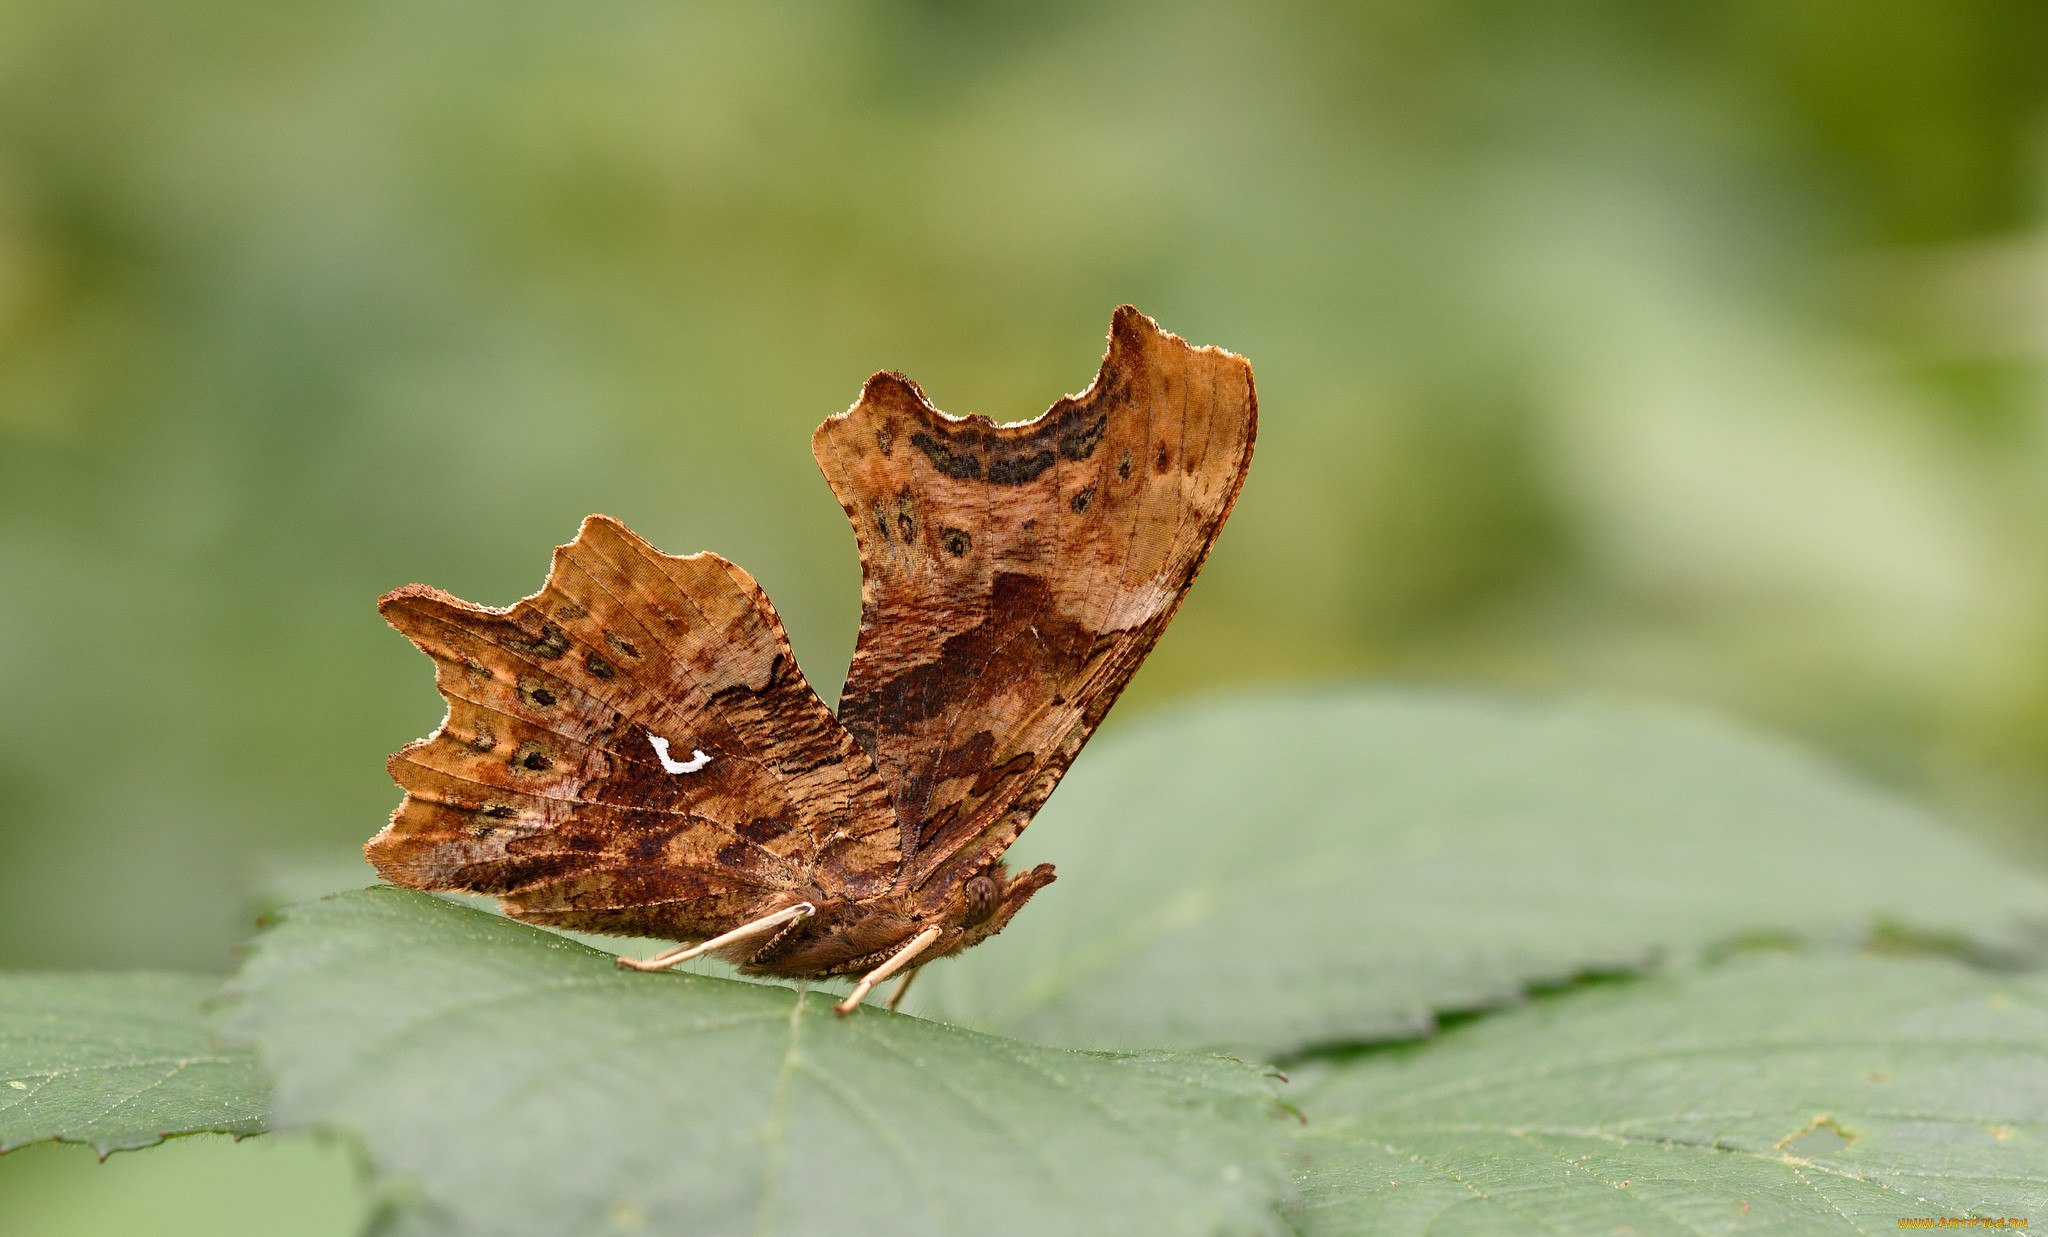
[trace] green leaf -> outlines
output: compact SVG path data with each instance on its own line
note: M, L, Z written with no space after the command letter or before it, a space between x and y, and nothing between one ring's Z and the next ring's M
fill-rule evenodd
M1900 1218L2048 1215L2048 976L1991 976L1948 961L1835 957L1745 958L1702 971L1564 994L1413 1046L1379 1051L1342 1067L1321 1087L1303 1078L1311 1120L1301 1139L1312 1160L1295 1222L1302 1233L1715 1232L1896 1232Z
M172 1135L205 1132L245 1135L263 1130L268 1090L251 1053L219 1047L205 1005L218 991L218 982L198 977L155 974L0 974L0 1153L46 1139L87 1143L101 1154L153 1145Z
M627 1231L714 1233L1245 1232L1272 1228L1290 1130L1259 1070L1227 1059L1154 1054L1124 1057L1046 1049L868 1009L838 1020L821 994L694 975L621 974L610 956L552 934L423 894L375 888L295 908L259 940L238 981L234 1031L254 1042L278 1079L278 1126L340 1128L361 1138L379 1190L397 1203L402 1231L567 1234Z
M2016 948L2019 919L2048 910L2048 884L1981 855L1909 807L1849 782L1791 750L1718 724L1664 711L1591 702L1543 703L1448 692L1362 692L1253 696L1151 722L1087 752L1015 852L1026 862L1054 860L1061 876L994 941L929 969L909 1007L1035 1041L1092 1046L1227 1047L1281 1055L1314 1043L1411 1036L1428 1030L1437 1011L1485 1008L1584 972L1623 970L1761 932L1815 938L1859 934L1885 923L1962 938L1965 947Z

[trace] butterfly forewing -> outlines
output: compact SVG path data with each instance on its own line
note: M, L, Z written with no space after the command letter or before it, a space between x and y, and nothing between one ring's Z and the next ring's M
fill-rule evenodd
M839 704L839 717L872 757L901 820L906 885L961 879L1006 849L1039 807L1153 645L1201 565L1243 482L1255 434L1256 404L1249 366L1231 353L1191 347L1127 305L1115 314L1109 354L1093 386L1026 425L1007 426L939 413L900 375L876 375L854 408L820 426L813 448L858 537L864 570L862 619L856 653Z

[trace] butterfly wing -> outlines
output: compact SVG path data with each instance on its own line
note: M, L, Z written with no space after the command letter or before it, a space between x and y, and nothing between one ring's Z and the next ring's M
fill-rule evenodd
M861 896L893 879L901 857L893 809L869 759L801 676L780 620L752 577L717 555L665 556L609 517L592 516L556 557L543 591L506 609L480 608L419 584L388 594L379 605L388 621L434 659L449 715L436 733L395 753L388 767L407 797L365 852L384 877L399 885L498 894L514 916L567 927L691 940L715 935L768 910L815 894Z
M1254 445L1256 401L1249 364L1222 350L1191 347L1127 305L1113 319L1109 351L1094 385L1027 424L998 427L984 417L954 418L938 411L900 374L876 374L852 409L819 427L813 452L856 530L864 570L863 611L856 653L839 704L839 717L873 759L901 821L906 886L962 878L1008 847L1046 798L1154 643L1199 570L1241 487Z

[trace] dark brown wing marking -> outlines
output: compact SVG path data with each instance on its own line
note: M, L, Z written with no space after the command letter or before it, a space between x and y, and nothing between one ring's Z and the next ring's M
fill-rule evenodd
M902 822L906 887L961 878L1008 847L1046 798L1152 646L1200 568L1243 482L1256 432L1256 401L1249 365L1227 351L1192 347L1127 305L1113 316L1109 352L1092 387L1026 424L999 427L985 417L953 418L934 409L910 380L886 372L869 380L857 405L819 427L813 445L818 462L856 530L864 569L863 614L856 654L840 700L839 717L873 758Z
M497 893L516 916L569 927L690 939L705 937L815 892L857 898L887 887L901 862L895 814L868 758L801 677L779 618L752 577L717 555L664 556L607 516L593 516L557 555L545 588L506 610L479 607L417 584L387 595L379 605L389 622L433 658L450 713L437 733L394 754L389 767L407 797L366 852L385 878L407 886ZM649 736L668 739L678 759L702 750L710 763L686 775L665 771Z

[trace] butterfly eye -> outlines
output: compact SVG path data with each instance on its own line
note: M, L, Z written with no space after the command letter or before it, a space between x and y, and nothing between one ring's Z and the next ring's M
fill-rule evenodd
M967 924L974 925L986 921L995 911L1000 901L1001 889L997 881L986 873L970 879L965 886L966 909L965 920Z

